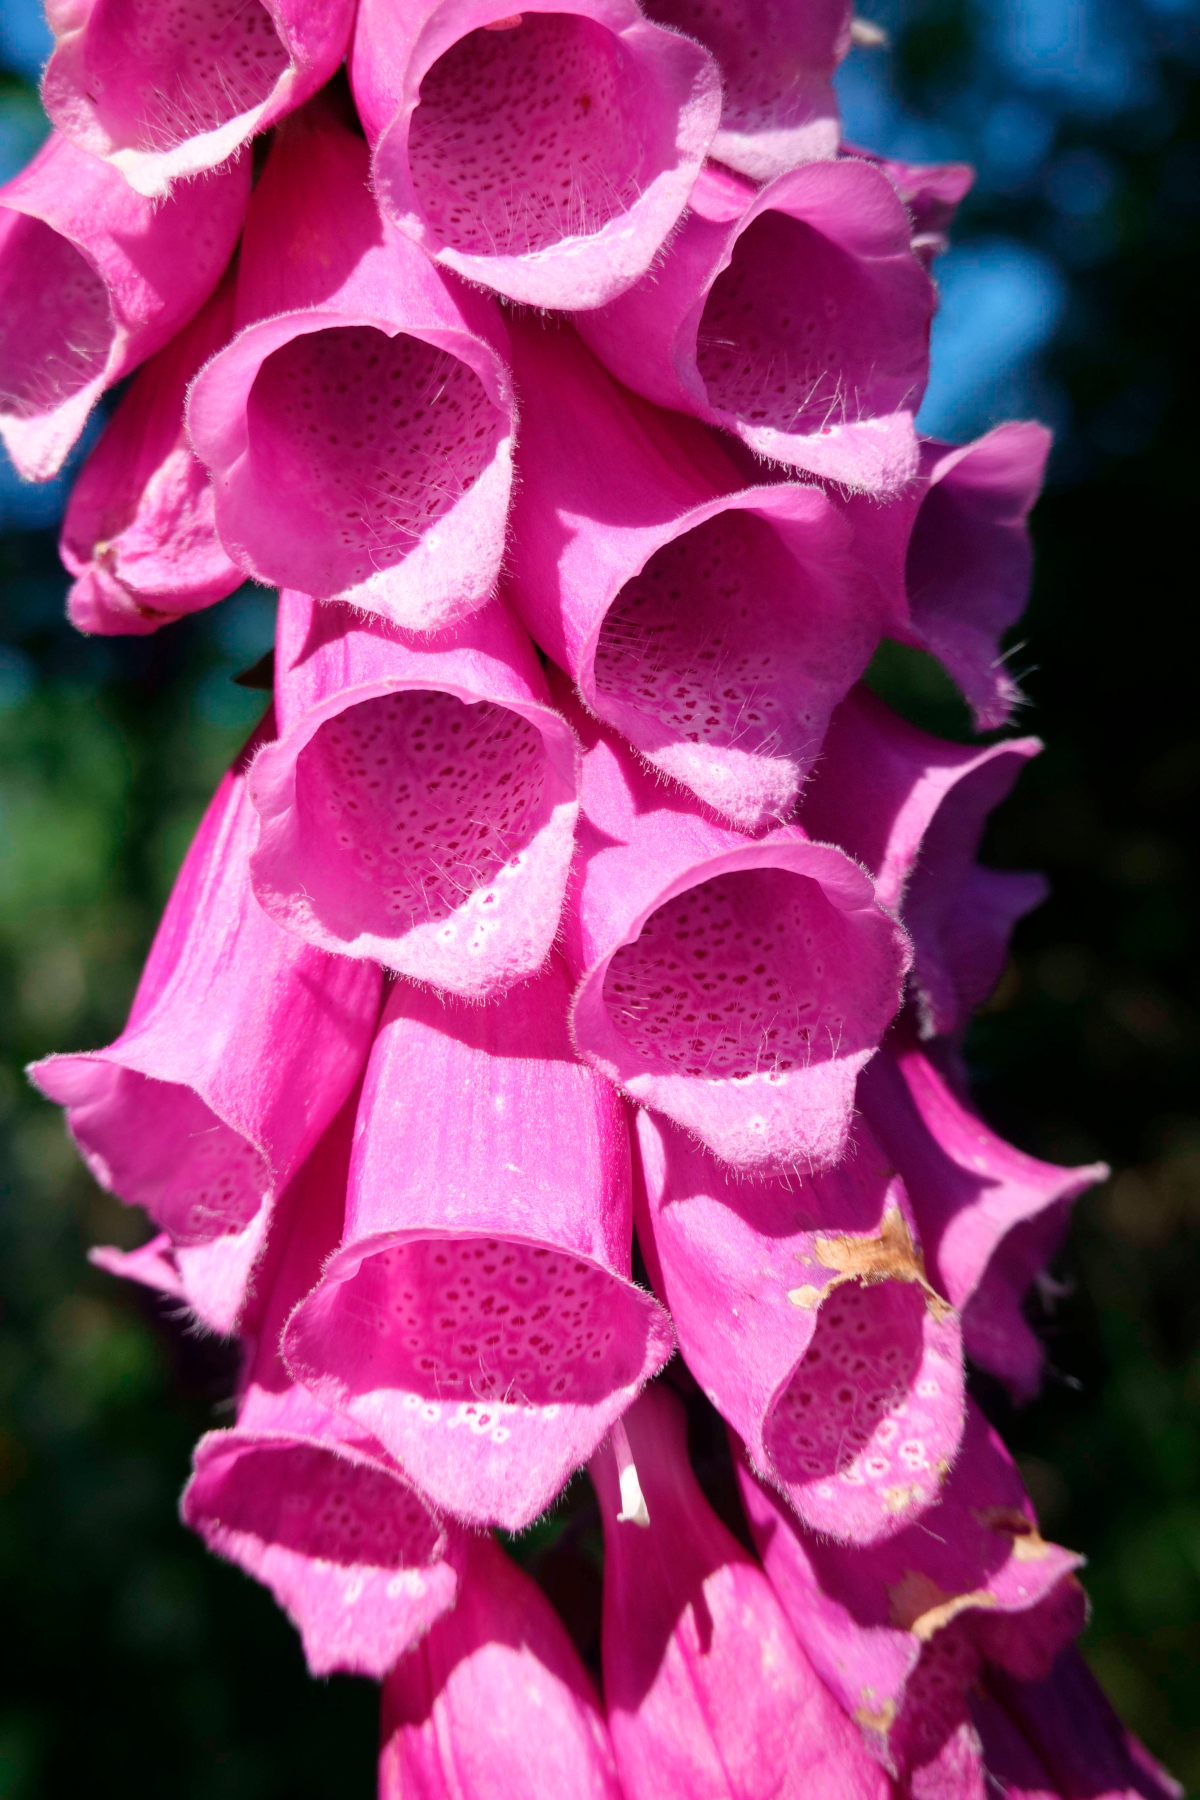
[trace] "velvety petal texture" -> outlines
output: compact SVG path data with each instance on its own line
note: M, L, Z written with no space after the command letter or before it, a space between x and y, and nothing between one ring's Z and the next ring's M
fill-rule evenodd
M80 148L113 164L137 193L153 197L165 195L178 178L190 178L225 164L252 136L274 124L329 79L346 53L355 0L165 0L47 0L46 13L57 40L42 81L42 102L55 125Z
M373 149L373 178L383 214L438 263L515 300L545 307L592 309L641 278L682 213L721 116L721 76L711 56L694 40L650 23L632 0L578 0L505 14L503 0L360 0L350 64L355 99Z
M505 593L533 635L571 675L587 708L625 737L646 761L742 830L752 833L788 818L821 745L832 709L869 662L886 620L876 587L849 554L851 531L820 488L792 482L748 487L709 433L692 421L644 403L607 376L570 328L533 317L510 322L515 373L522 396L522 424Z
M657 1289L671 1312L683 1356L709 1399L745 1440L754 1468L783 1493L808 1528L853 1543L870 1543L894 1535L937 1501L942 1474L957 1453L963 1422L962 1350L958 1317L927 1276L908 1196L861 1121L843 1161L831 1171L785 1181L741 1181L670 1125L643 1112L635 1126L641 1177L635 1184L638 1232Z
M844 0L666 0L650 0L649 16L699 40L711 50L721 66L724 94L720 126L710 149L714 159L758 181L766 181L804 162L835 157L839 141L838 110L831 77L850 46L851 6Z
M654 1299L630 1280L632 1216L628 1135L622 1105L610 1086L573 1058L565 1029L567 977L557 958L544 974L483 1009L400 983L393 989L370 1060L350 1176L344 1243L287 1327L283 1350L291 1371L323 1402L373 1432L427 1495L468 1522L520 1529L540 1514L674 1347L670 1324Z
M912 225L912 247L928 269L934 257L948 248L950 230L957 208L972 186L976 172L968 163L914 164L878 156L850 145L842 147L850 155L862 158L881 170L893 184L905 205Z
M271 917L325 950L379 961L414 979L478 1000L534 973L545 963L555 936L574 843L579 753L573 733L551 704L534 648L497 601L430 639L407 634L340 604L320 604L285 590L280 600L274 671L279 739L261 749L248 778L263 830L250 864L256 897Z
M250 1338L252 1349L234 1428L207 1433L195 1448L193 1473L181 1500L182 1518L210 1547L268 1586L301 1634L310 1671L317 1676L343 1670L380 1678L455 1601L464 1549L462 1534L444 1525L371 1436L321 1407L306 1390L295 1387L278 1357L278 1339L293 1307L311 1290L342 1232L347 1174L358 1095L355 1090L284 1194L258 1281Z
M456 1606L390 1673L383 1690L379 1800L589 1800L622 1800L603 1714L592 1685L559 1618L534 1582L486 1535L467 1540L466 1566Z
M969 1725L968 1698L985 1664L1029 1680L1048 1674L1060 1649L1074 1637L1084 1621L1084 1598L1073 1573L1083 1559L1043 1540L1016 1470L995 1433L972 1407L957 1464L943 1475L942 1499L904 1532L871 1548L845 1547L801 1529L776 1496L739 1463L741 1496L766 1572L801 1643L827 1685L861 1729L871 1752L894 1774L916 1779L912 1791L934 1793L939 1774L972 1757L958 1735Z
M607 1441L588 1465L598 1494L605 1538L603 1653L604 1687L613 1745L625 1800L656 1800L665 1793L709 1800L888 1800L888 1784L805 1656L762 1570L709 1508L688 1462L684 1411L671 1392L659 1385L646 1390L623 1422L650 1521L643 1525L624 1519L618 1460Z
M147 961L125 1030L113 1044L98 1051L48 1057L30 1069L40 1091L66 1107L70 1131L96 1181L128 1203L140 1205L170 1234L188 1302L203 1322L224 1333L237 1325L275 1201L346 1099L364 1065L380 1004L381 974L378 967L328 955L271 922L252 897L248 864L258 821L246 791L245 767L259 738L255 738L219 787L182 867Z
M184 429L186 388L202 364L228 341L233 324L234 284L229 276L193 320L140 370L72 488L59 542L63 563L76 578L68 595L67 613L79 630L102 634L147 634L178 617L223 599L240 585L244 575L222 547L216 529L213 490L206 470L193 453Z
M759 192L716 179L698 183L689 212L652 276L601 311L579 316L578 328L597 356L624 384L654 401L733 431L756 454L876 496L895 495L918 473L918 446L913 420L926 384L934 288L912 248L908 214L888 178L861 161L812 162L771 182Z
M502 552L510 487L514 404L501 316L492 301L442 275L420 250L379 216L370 193L367 145L339 117L333 101L321 95L279 129L250 207L237 277L237 337L196 377L187 414L192 444L214 480L218 529L224 546L249 576L326 599L338 597L410 629L432 630L482 603L494 584Z
M761 1171L830 1166L843 1154L850 1125L854 1084L898 1005L909 954L905 933L877 903L869 875L845 854L788 825L752 840L679 803L647 774L613 735L590 725L577 708L576 721L585 744L577 912L568 919L567 948L581 978L572 1005L572 1036L578 1051L633 1098L664 1114L737 1169Z
M20 476L32 480L48 479L60 468L99 396L160 348L193 316L218 284L233 251L244 218L250 185L250 163L245 156L186 186L168 200L154 203L136 194L114 168L53 132L31 163L0 190L0 437Z

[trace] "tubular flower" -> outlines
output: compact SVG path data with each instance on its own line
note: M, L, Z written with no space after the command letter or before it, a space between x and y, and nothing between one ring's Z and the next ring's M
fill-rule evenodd
M851 26L845 0L571 0L575 9L507 11L500 0L229 0L55 0L46 99L60 130L0 198L0 430L25 476L51 476L101 393L142 364L77 479L61 534L73 622L88 632L149 633L253 580L280 588L271 709L217 790L177 879L124 1028L112 1043L33 1065L96 1180L152 1221L139 1249L95 1248L97 1266L158 1292L167 1311L241 1340L231 1423L198 1443L182 1513L211 1549L265 1584L298 1628L313 1673L348 1670L383 1680L382 1800L991 1800L1166 1799L1177 1790L1111 1717L1072 1645L1086 1609L1076 1553L1046 1542L1005 1447L966 1393L967 1356L1022 1401L1039 1383L1043 1348L1024 1312L1100 1164L1058 1169L1001 1140L971 1107L961 1044L1043 882L979 862L986 821L1040 746L1031 736L949 745L892 713L868 687L883 637L937 656L988 731L1020 700L1004 647L1030 585L1029 523L1050 441L1042 425L1016 421L958 447L919 437L936 261L971 172L894 163L842 144L830 82ZM597 1622L551 1605L556 1534L603 1564Z

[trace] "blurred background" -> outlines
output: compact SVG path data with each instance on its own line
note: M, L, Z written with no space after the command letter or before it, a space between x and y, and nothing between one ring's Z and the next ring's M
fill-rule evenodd
M1181 0L876 0L863 11L889 34L887 49L854 49L839 78L849 140L898 157L972 161L979 175L938 273L942 294L924 428L960 440L1007 416L1041 416L1059 434L1048 489L1035 515L1038 567L1034 599L1011 654L1031 702L1018 723L1048 745L992 825L985 859L1049 872L1054 898L1020 927L1010 967L968 1044L978 1101L992 1122L1023 1148L1053 1161L1109 1160L1115 1178L1080 1203L1071 1243L1036 1310L1053 1369L1042 1398L1020 1413L985 1386L979 1396L1016 1451L1047 1533L1087 1553L1093 1613L1085 1650L1117 1707L1200 1797L1200 1008L1194 905L1200 738L1194 558L1200 197L1200 6ZM272 641L273 597L253 589L150 639L81 639L66 626L55 536L64 485L25 489L0 466L0 1573L5 1596L0 1683L0 1800L75 1793L237 1800L372 1794L376 1692L364 1681L309 1682L294 1635L264 1590L206 1556L175 1519L194 1438L227 1418L233 1368L222 1347L187 1334L157 1302L88 1269L87 1246L140 1241L145 1227L90 1182L67 1143L57 1112L31 1095L21 1067L49 1050L97 1046L117 1034L170 881L211 790L264 698L232 682ZM26 161L46 130L34 87L49 39L31 0L6 0L0 22L0 180ZM944 676L920 654L884 649L871 678L893 704L933 730L968 738L966 715Z

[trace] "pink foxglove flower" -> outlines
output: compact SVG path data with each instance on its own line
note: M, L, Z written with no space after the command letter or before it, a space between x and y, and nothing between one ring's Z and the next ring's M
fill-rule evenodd
M724 99L720 124L710 154L718 161L762 183L807 161L835 157L839 142L838 109L830 77L850 47L850 5L844 0L666 0L650 0L649 16L696 38L711 50L722 68Z
M373 151L374 182L382 212L436 261L470 280L532 305L578 309L599 306L643 275L681 215L720 118L721 78L712 58L693 40L650 23L631 0L572 0L571 5L505 13L503 0L360 0L350 64L353 92Z
M411 242L380 219L369 191L367 148L321 96L280 128L250 206L238 273L236 338L200 372L192 389L187 421L193 445L215 482L217 527L227 550L248 575L325 599L338 597L410 628L430 630L479 605L494 584L503 546L511 476L513 404L502 321L493 301L444 277Z
M272 923L252 898L248 862L258 822L246 791L245 762L271 727L268 721L218 788L177 879L121 1037L103 1050L45 1058L30 1071L41 1092L65 1106L72 1134L96 1181L128 1203L140 1205L170 1234L187 1301L206 1324L226 1333L238 1324L252 1270L262 1250L274 1201L314 1146L361 1073L379 1009L381 981L379 968L328 955Z
M138 193L161 197L174 182L222 165L255 134L274 124L332 76L346 51L353 18L352 0L139 0L46 0L46 12L57 42L43 79L42 100L55 125L90 155L108 159Z
M933 286L910 245L911 222L887 177L859 160L810 163L769 183L761 192L710 178L698 183L689 213L652 277L576 324L588 345L621 381L647 398L732 431L756 454L877 496L895 495L918 473L918 446L913 420L926 385Z
M1028 1679L1044 1676L1084 1622L1084 1598L1073 1573L1083 1559L1042 1539L1022 1484L999 1439L972 1408L958 1463L945 1477L941 1499L901 1534L869 1548L842 1546L801 1529L778 1498L739 1463L743 1503L768 1576L805 1651L876 1757L894 1775L912 1778L913 1795L972 1792L936 1778L970 1760L969 1697L986 1663Z
M1008 1385L1018 1399L1031 1399L1040 1383L1044 1359L1042 1344L1022 1314L1022 1301L1031 1284L1057 1253L1066 1234L1073 1199L1109 1173L1103 1163L1066 1169L1039 1161L1003 1141L973 1112L911 1034L898 1028L860 1080L858 1103L912 1193L932 1278L962 1314L964 1344L969 1357Z
M865 865L875 878L878 900L900 915L915 947L910 991L924 1037L956 1032L991 993L1002 972L1014 923L1044 900L1047 886L1040 875L983 868L975 860L989 812L1008 796L1026 761L1042 748L1037 739L1009 739L982 749L945 743L903 721L865 688L856 688L836 711L824 740L819 770L805 793L800 817L805 829L818 839L835 842Z
M479 1000L543 966L556 933L574 843L578 750L570 728L552 707L535 650L497 601L433 638L416 638L336 604L321 605L287 591L280 598L275 667L279 738L259 752L248 782L264 826L250 865L257 899L274 919L327 950L380 961L405 975Z
M671 1312L683 1356L709 1399L744 1438L754 1467L783 1494L807 1527L840 1540L867 1544L893 1535L937 1502L942 1475L957 1453L963 1422L962 1348L958 1318L927 1276L908 1195L861 1122L842 1162L833 1170L780 1181L740 1181L676 1129L641 1113L636 1130L641 1180L635 1182L639 1238L658 1292Z
M224 550L216 533L212 484L185 437L183 414L187 386L201 365L228 341L233 320L233 283L228 277L192 322L142 368L74 483L58 546L64 564L76 578L68 596L68 615L81 631L105 634L146 634L184 614L206 606L232 593L243 582L242 572Z
M596 730L577 708L576 721L585 745L577 919L568 918L568 948L581 979L572 1006L572 1034L577 1050L633 1098L663 1113L736 1168L761 1171L830 1166L845 1151L856 1079L898 1006L909 956L908 939L878 903L866 871L835 847L812 842L798 827L784 826L755 841L681 804L652 779L609 732Z
M763 1571L709 1508L688 1463L683 1410L669 1391L659 1386L645 1391L623 1423L643 1502L641 1517L629 1518L618 1459L607 1440L589 1464L604 1522L605 1562L602 1650L605 1695L614 1750L625 1800L655 1800L663 1794L706 1800L887 1800L888 1783L804 1654Z
M250 185L250 163L245 157L181 189L178 195L156 204L137 195L113 168L54 133L28 166L0 190L0 435L18 472L27 479L44 480L58 471L100 395L164 345L193 316L220 281L241 229Z
M485 1008L448 1000L400 982L392 991L369 1064L348 1191L344 1243L288 1326L283 1345L287 1365L320 1401L373 1433L433 1501L469 1522L520 1529L541 1513L674 1348L669 1321L653 1299L630 1281L632 1218L628 1135L622 1105L611 1087L573 1057L566 1034L567 975L555 959L545 974Z
M992 1670L987 1683L972 1696L972 1710L981 1742L981 1760L986 1768L988 1800L1112 1800L1183 1800L1183 1788L1158 1765L1135 1736L1121 1725L1078 1649L1065 1649L1046 1678L1029 1682Z
M536 639L573 678L588 709L625 736L653 768L679 782L736 826L751 833L788 818L821 745L832 709L871 658L886 618L877 590L851 558L846 523L821 489L792 483L749 487L699 424L647 405L607 376L569 328L534 319L510 323L515 372L522 395L522 423L507 594Z
M326 1410L291 1380L278 1357L278 1339L292 1309L312 1287L341 1236L347 1172L358 1093L354 1092L281 1199L267 1254L255 1280L259 1292L247 1330L248 1365L235 1428L206 1433L194 1451L194 1472L181 1500L182 1517L210 1547L265 1584L298 1627L311 1673L318 1676L342 1669L380 1678L455 1601L463 1550L462 1534L440 1521L370 1434Z
M516 1566L489 1536L473 1536L467 1542L466 1567L456 1605L417 1647L395 1665L383 1688L378 1800L587 1800L628 1800L618 1782L603 1713L589 1679L558 1616L535 1583Z
M845 152L868 162L881 170L895 187L909 214L912 228L912 248L927 268L948 247L950 230L957 208L972 186L975 170L968 164L911 164L882 157L846 144Z

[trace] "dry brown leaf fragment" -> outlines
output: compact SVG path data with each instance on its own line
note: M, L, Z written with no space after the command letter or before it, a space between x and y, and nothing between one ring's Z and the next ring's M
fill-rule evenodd
M928 1642L934 1634L966 1610L995 1606L995 1597L986 1590L980 1589L954 1595L946 1593L926 1574L911 1569L906 1571L902 1579L888 1590L889 1606L889 1623L910 1632L922 1642Z
M923 1290L930 1315L939 1322L954 1309L939 1295L928 1280L922 1253L915 1245L909 1228L898 1206L891 1202L884 1211L878 1233L868 1236L818 1236L814 1241L814 1257L819 1266L836 1271L835 1278L822 1289L807 1285L790 1291L787 1299L801 1308L812 1310L839 1284L853 1279L865 1286L888 1280L916 1283Z

